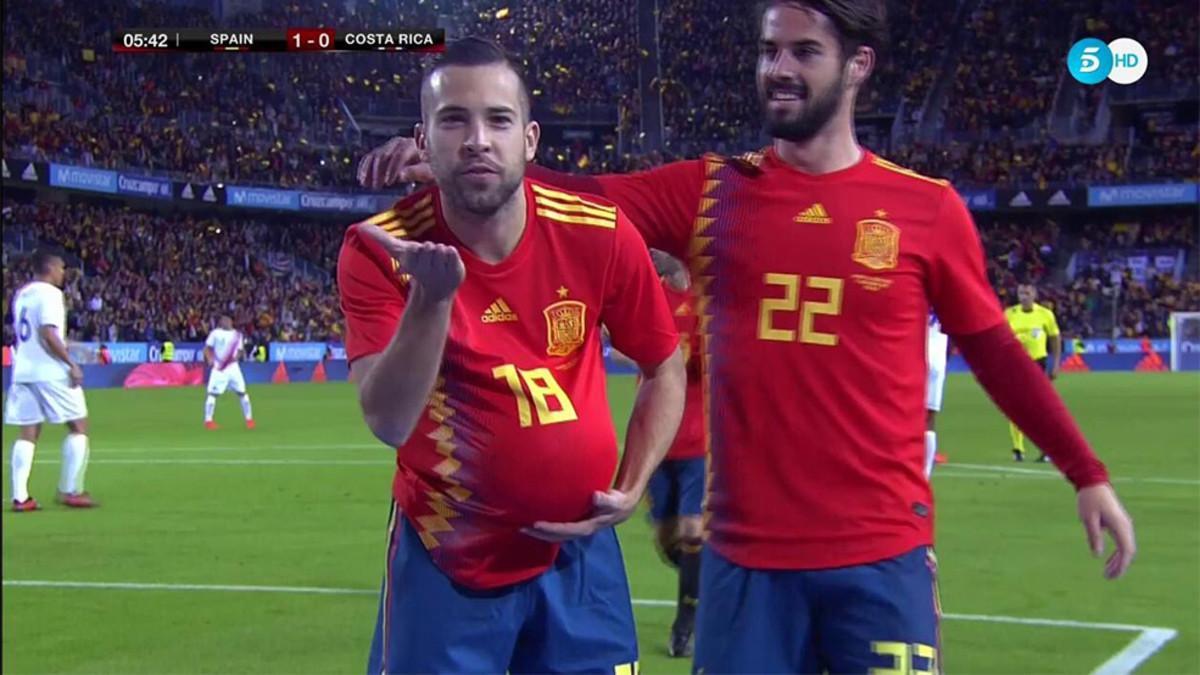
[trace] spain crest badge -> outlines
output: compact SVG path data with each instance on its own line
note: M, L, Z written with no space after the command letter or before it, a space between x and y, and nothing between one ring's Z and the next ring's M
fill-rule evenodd
M878 219L865 219L857 222L857 233L852 260L872 270L883 270L896 268L898 262L900 231L898 227L886 221Z
M572 300L563 300L547 306L543 311L547 324L548 354L552 356L567 356L583 345L586 326L585 322L586 306L583 302Z

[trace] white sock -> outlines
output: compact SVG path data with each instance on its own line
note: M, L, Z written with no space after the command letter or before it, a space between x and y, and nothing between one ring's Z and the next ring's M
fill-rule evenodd
M36 445L32 442L20 439L14 442L11 461L12 469L13 495L14 501L22 502L29 499L28 482L31 472L33 457Z
M925 460L925 473L927 477L931 477L937 451L937 436L935 431L925 431L925 438L926 455Z
M205 422L209 422L213 421L214 413L215 411L216 399L213 395L208 395L205 402Z
M62 444L63 461L59 487L59 491L65 494L74 494L83 492L83 480L86 469L89 451L88 439L87 435L71 433L66 436Z
M240 396L240 400L244 418L248 421L252 419L252 411L250 398L248 393L244 393Z

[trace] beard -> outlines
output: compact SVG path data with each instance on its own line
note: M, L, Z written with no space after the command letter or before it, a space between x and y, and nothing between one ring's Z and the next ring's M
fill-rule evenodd
M522 183L524 170L514 171L509 168L501 168L499 175L499 180L496 185L486 188L481 188L477 185L469 183L466 177L451 170L444 181L440 175L437 183L440 190L449 203L458 208L478 216L491 216L506 204Z
M782 117L773 115L769 108L771 89L780 87L768 85L766 91L760 94L760 102L764 111L764 127L771 137L793 142L804 142L809 140L822 130L837 112L839 107L845 78L844 71L833 84L821 91L810 90L808 102L799 114Z

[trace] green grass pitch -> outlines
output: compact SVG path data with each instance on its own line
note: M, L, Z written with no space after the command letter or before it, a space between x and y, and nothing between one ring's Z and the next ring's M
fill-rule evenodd
M29 514L11 514L8 454L14 429L6 426L3 531L3 672L8 673L362 673L375 615L391 474L389 452L372 444L347 384L252 387L258 430L246 431L232 396L218 402L218 432L201 428L202 390L90 390L93 453L87 484L103 508L78 513L53 504L62 428L47 429L36 456L31 486L45 510ZM957 673L1084 673L1120 656L1134 640L1153 649L1171 629L1179 633L1139 667L1139 673L1200 673L1200 378L1193 374L1091 374L1064 377L1058 386L1111 470L1138 527L1140 555L1128 577L1113 583L1101 579L1102 562L1091 558L1075 514L1072 490L1044 465L1011 463L1005 423L969 376L951 376L941 421L941 447L952 459L935 474L946 668ZM639 600L674 600L675 578L654 553L645 519L638 516L620 529L634 596ZM636 608L645 673L685 673L689 664L664 656L672 607L640 603ZM613 378L610 388L615 415L623 428L634 385L628 378ZM22 586L29 581L188 585L194 588ZM209 586L344 589L329 593L234 589Z

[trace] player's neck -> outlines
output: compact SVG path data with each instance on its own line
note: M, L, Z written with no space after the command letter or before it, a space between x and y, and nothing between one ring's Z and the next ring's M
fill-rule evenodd
M457 208L444 200L442 204L443 216L447 226L465 247L480 259L489 264L499 264L512 253L520 241L526 225L526 196L523 187L517 189L509 200L491 215L481 215Z
M857 142L849 115L840 113L824 128L808 140L796 142L775 137L773 144L775 152L782 161L795 168L808 174L817 175L831 173L849 168L861 160L863 151Z

